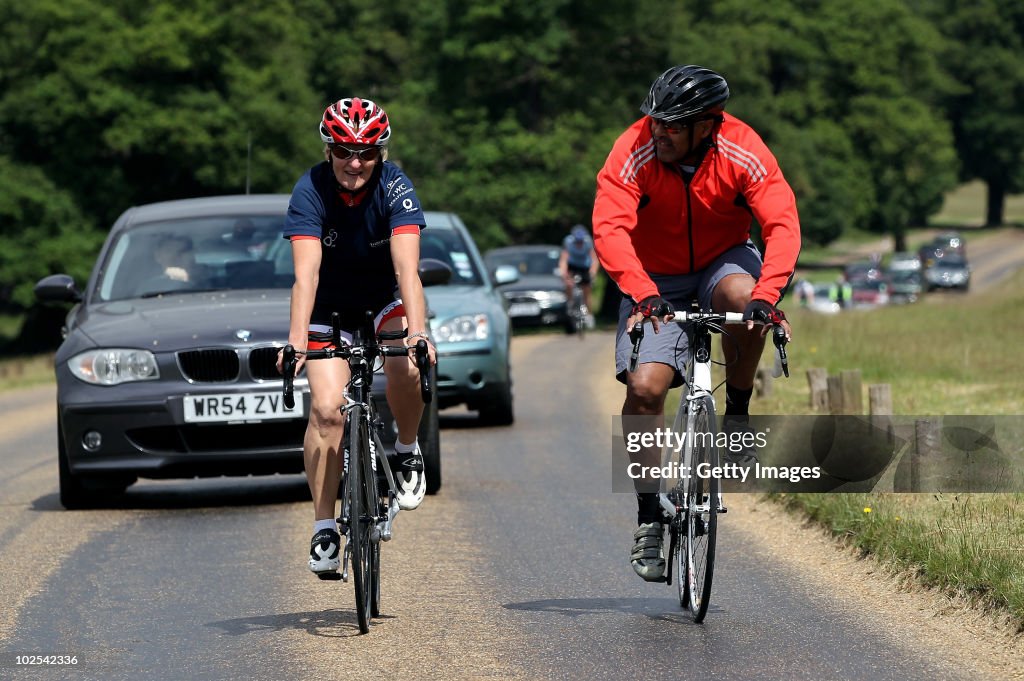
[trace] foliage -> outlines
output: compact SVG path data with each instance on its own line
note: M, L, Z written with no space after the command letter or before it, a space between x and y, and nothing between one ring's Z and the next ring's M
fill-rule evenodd
M8 247L0 271L0 304L24 310L33 277L53 271L87 272L103 229L132 204L210 194L289 191L298 175L320 158L316 120L327 103L354 93L374 98L388 110L395 127L392 156L411 175L427 208L459 211L485 248L513 242L556 241L571 224L590 221L596 173L616 136L640 115L638 108L654 76L674 63L704 63L726 74L734 91L729 109L762 133L796 190L807 241L824 244L850 229L867 227L895 233L939 210L940 198L961 172L1011 191L1022 187L1022 11L1012 0L985 0L965 6L948 0L792 0L755 4L741 0L611 3L582 0L533 1L417 0L391 5L319 0L271 0L253 5L229 5L211 0L39 0L0 5L0 154L6 179L1 237ZM33 228L60 243L43 258L27 256Z

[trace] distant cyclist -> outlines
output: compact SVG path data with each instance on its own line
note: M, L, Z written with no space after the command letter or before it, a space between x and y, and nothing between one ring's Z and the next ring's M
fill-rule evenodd
M599 265L592 240L588 231L583 225L577 223L563 241L559 262L559 271L563 279L566 289L566 299L571 302L574 283L574 275L579 275L581 279L581 286L588 312L586 323L589 328L594 326L592 298L592 282L597 273Z
M621 303L616 348L616 377L628 386L622 414L650 429L664 425L664 404L669 388L680 385L687 358L686 337L677 324L667 324L678 309L696 299L702 308L720 312L743 310L746 327L733 325L722 338L726 369L726 419L745 422L755 374L769 326L754 329L754 320L782 323L789 336L789 326L776 306L794 270L800 247L800 229L794 195L771 152L752 128L723 110L730 93L725 78L705 67L687 65L670 68L654 81L640 111L645 114L620 135L598 176L593 221L596 251L602 266L626 296ZM647 581L660 581L664 575L663 524L658 495L638 481L638 526L630 559L635 572ZM627 331L636 321L650 319L655 333L647 335L641 346L637 372L626 371L633 347ZM750 226L755 218L761 227L766 251L764 261L750 239ZM644 450L634 455L638 464L659 466L661 452Z
M407 346L427 337L425 298L418 274L420 232L426 222L411 180L387 158L387 145L392 131L385 111L371 100L354 97L339 100L326 109L318 127L326 158L303 175L294 186L285 221L284 236L291 240L295 273L291 299L289 342L299 353L296 371L304 365L311 394L311 409L304 441L304 462L315 513L308 567L315 573L335 571L340 567L340 539L336 523L336 501L342 471L340 449L345 424L340 409L351 373L348 363L341 358L305 363L304 350L331 346L331 313L339 312L343 343L349 343L370 309L378 332L408 329ZM423 405L419 390L419 373L413 358L391 357L383 365L387 380L386 397L398 427L395 462L400 508L415 509L425 497L424 463L416 438ZM431 363L435 362L435 350L428 344Z

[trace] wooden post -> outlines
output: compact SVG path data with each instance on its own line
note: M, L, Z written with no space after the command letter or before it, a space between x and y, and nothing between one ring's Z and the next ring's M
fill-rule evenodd
M821 412L828 412L830 408L829 403L829 395L827 379L827 371L823 368L811 368L807 370L807 378L810 390L810 407L812 411Z
M911 491L916 492L921 492L921 465L923 461L938 454L940 450L940 427L938 421L934 419L917 419L915 423L915 445L911 453L911 467L910 471Z
M890 384L875 384L869 386L869 414L872 416L893 416L891 388Z
M828 400L830 413L836 415L845 413L845 409L843 403L843 391L840 376L827 376L828 394Z
M895 436L892 421L893 410L892 403L891 386L887 384L874 384L869 386L869 419L873 428L886 432L889 442L894 442Z
M842 392L842 403L843 411L834 413L839 413L849 415L861 415L865 412L863 408L862 385L861 374L859 370L845 370L840 373L840 388Z

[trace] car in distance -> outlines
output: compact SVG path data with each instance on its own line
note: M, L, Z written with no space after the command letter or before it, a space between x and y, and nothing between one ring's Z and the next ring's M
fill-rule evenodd
M925 285L929 291L939 288L948 289L956 289L968 291L970 283L970 268L965 257L958 254L947 254L925 270L924 275Z
M80 291L70 276L54 274L38 282L35 295L42 301L75 303L66 318L65 339L56 354L58 450L60 497L65 508L87 507L127 487L137 479L302 473L302 443L309 411L308 384L303 374L296 379L296 406L292 411L284 408L275 357L287 338L290 292L294 279L290 244L281 238L289 195L245 195L171 201L130 208L122 214L111 229L85 287ZM419 436L427 464L428 493L440 487L440 452L436 400L424 411ZM385 421L384 374L375 390ZM393 447L394 428L384 424L382 441Z
M484 256L490 272L496 272L503 267L513 267L518 275L517 280L498 286L509 303L509 315L515 326L541 326L556 325L565 326L569 323L565 285L558 271L559 259L561 251L561 246L535 244L504 247L490 250Z
M452 275L447 284L431 287L429 294L430 325L438 356L437 395L441 409L462 404L478 412L480 421L489 425L511 425L514 420L514 411L510 355L511 325L506 302L491 277L472 237L459 216L455 213L427 211L425 215L428 228L421 233L421 257L438 260L452 268ZM505 280L515 279L515 273L507 273Z

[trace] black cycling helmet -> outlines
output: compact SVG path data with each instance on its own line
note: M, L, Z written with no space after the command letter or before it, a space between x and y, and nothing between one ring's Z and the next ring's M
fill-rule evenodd
M696 119L704 114L721 112L730 94L728 84L722 76L711 70L697 65L671 67L654 81L647 97L640 108L644 114L666 121L680 121Z

